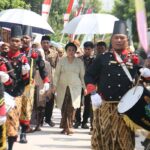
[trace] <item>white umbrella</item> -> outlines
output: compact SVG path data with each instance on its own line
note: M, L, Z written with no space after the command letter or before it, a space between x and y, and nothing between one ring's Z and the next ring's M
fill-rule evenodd
M108 14L84 14L86 15L81 15L74 18L67 24L66 25L63 30L62 33L73 34L104 34L111 33L113 32L114 22L120 19L112 15Z
M1 11L0 14L0 26L2 27L6 27L10 28L14 25L18 24L21 25L25 25L30 26L32 27L32 31L36 33L46 34L53 33L54 33L53 29L51 27L46 20L45 20L38 14L32 11L23 9L9 9L7 10Z

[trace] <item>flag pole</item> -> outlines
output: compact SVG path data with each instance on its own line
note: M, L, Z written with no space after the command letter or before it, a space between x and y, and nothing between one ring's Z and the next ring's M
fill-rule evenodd
M105 38L105 36L107 34L103 34L102 39L103 42Z
M146 12L144 0L135 0L136 17L136 21L137 25L138 34L140 42L140 43L147 54L148 50L148 43L147 28L147 21Z
M68 23L71 11L72 11L73 3L74 5L74 0L70 0L67 7L66 13L64 15L64 28L66 24L67 23ZM60 44L62 42L64 37L64 32L61 37Z
M42 10L41 14L43 18L47 21L49 16L50 11L52 2L52 0L44 0L42 4Z
M60 43L62 43L64 36L64 32L61 37Z

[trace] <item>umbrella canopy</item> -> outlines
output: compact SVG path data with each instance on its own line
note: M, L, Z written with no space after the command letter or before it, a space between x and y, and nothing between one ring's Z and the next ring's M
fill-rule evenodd
M118 20L120 20L119 19L112 15L108 14L84 14L86 15L81 15L74 18L67 24L66 25L63 30L62 33L75 34L102 34L111 33L113 32L114 22Z
M54 33L53 29L51 27L47 22L47 21L42 18L43 17L39 15L32 11L23 9L10 9L2 11L0 13L0 26L3 27L11 28L14 25L25 25L30 26L32 27L32 31L35 33L39 33L44 34Z

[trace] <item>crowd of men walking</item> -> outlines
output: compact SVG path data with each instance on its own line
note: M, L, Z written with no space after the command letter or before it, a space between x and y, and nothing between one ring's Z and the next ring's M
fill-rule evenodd
M54 98L56 94L61 95L57 103L57 107L59 107L62 111L62 118L60 126L63 128L62 133L72 134L74 132L71 130L73 123L74 119L76 120L74 126L76 129L81 123L81 106L83 103L80 97L84 97L83 90L83 86L85 90L84 77L85 70L93 61L95 56L94 51L94 44L91 42L85 42L84 47L84 51L79 48L80 44L78 40L73 41L66 45L66 54L64 51L63 47L55 47L51 45L51 40L49 36L42 36L41 43L32 43L32 28L27 26L12 26L11 33L10 42L8 43L1 41L0 51L1 53L0 60L1 64L0 68L1 86L1 105L4 107L1 107L1 141L1 149L5 150L7 146L6 141L6 135L7 133L8 150L12 150L14 142L17 140L18 134L20 128L19 143L27 143L26 133L42 130L40 128L44 121L51 127L55 126L55 124L52 120L52 114L54 106ZM87 125L88 118L90 117L91 103L89 96L85 96L84 105L85 104L82 124L82 128L89 128ZM60 90L55 91L56 89L56 83L58 79L59 65L62 64L63 58L65 63L65 68L64 79L61 80L63 83L66 78L66 87L62 87L60 82L59 85ZM64 97L75 96L73 99L76 99L76 96L80 96L76 101L74 105L77 105L71 110L71 105L73 104L67 102L63 103ZM14 98L15 104L9 103L5 105L3 97L6 98L4 92L6 92ZM82 80L82 85L76 83L80 75L81 75L80 80ZM35 129L32 129L30 125L31 123L36 124ZM70 84L67 80L72 76L73 81L70 81ZM75 116L75 108L79 108ZM104 44L106 50L106 45L102 41L102 48ZM64 60L68 57L68 63ZM62 90L65 90L62 97ZM76 85L76 90L74 87L75 83ZM69 115L68 111L72 111ZM76 77L77 70L79 71ZM7 107L10 107L9 112ZM57 63L58 65L57 70L56 67ZM75 59L73 64L74 57Z
M132 86L132 78L134 79L140 72L145 79L150 75L150 71L143 69L139 71L140 68L138 56L129 49L127 28L123 21L117 21L115 24L113 34L111 38L111 46L108 50L106 43L102 41L97 42L96 44L90 41L85 42L81 50L79 40L70 41L65 47L55 47L52 45L50 37L46 35L42 36L41 43L32 43L32 28L27 26L12 26L10 42L6 43L2 42L0 49L0 79L1 77L0 87L0 150L6 150L7 148L6 140L8 143L8 150L12 150L14 143L17 139L20 128L19 143L27 143L26 133L37 131L40 131L44 121L51 127L56 126L52 119L54 104L61 110L61 117L60 128L62 128L61 134L74 134L73 128L77 128L80 126L84 129L90 129L92 136L92 149L97 150L133 150L135 146L134 132L128 127L123 119L117 112L117 105L121 98ZM10 97L3 92L6 92L14 98L15 104L10 100L7 104L4 99ZM126 64L129 71L124 71L122 64ZM81 116L81 109L83 105L83 116ZM31 124L35 124L35 128L31 129ZM89 118L91 123L89 128L88 123ZM123 131L125 135L121 135Z

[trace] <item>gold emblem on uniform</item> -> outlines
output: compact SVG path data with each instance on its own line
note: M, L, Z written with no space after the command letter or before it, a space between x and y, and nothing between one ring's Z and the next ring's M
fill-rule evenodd
M126 66L131 69L133 69L133 63L129 62L126 62Z
M117 61L110 61L111 64L117 64Z

